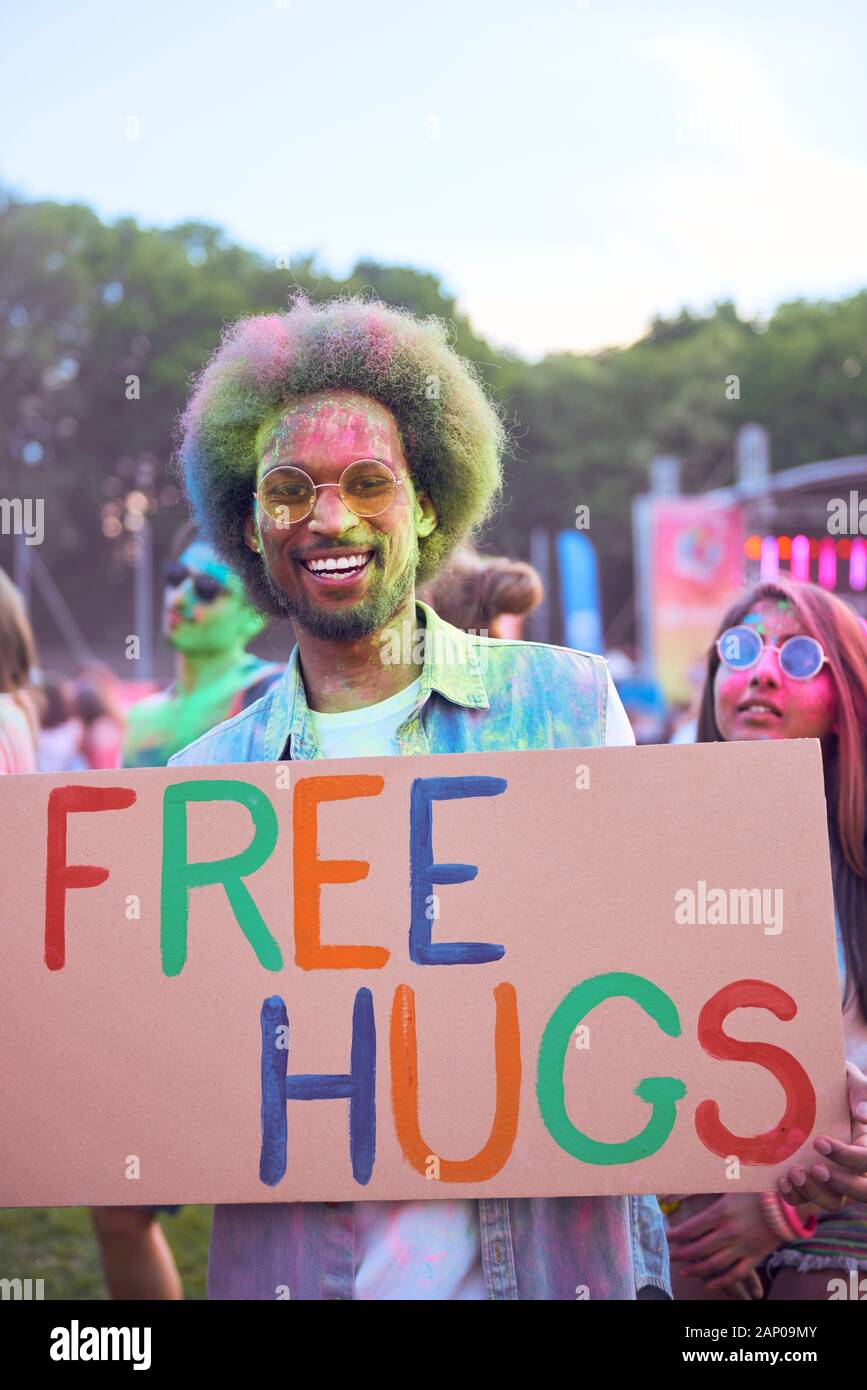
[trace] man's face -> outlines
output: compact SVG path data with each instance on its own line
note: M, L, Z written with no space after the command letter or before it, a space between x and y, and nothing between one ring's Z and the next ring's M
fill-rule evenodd
M336 486L317 487L315 507L305 519L290 525L275 521L255 502L245 529L246 544L261 551L270 588L280 609L311 634L325 640L355 641L384 627L412 591L419 558L418 541L436 527L436 513L425 493L415 493L397 423L390 410L372 399L346 390L304 396L288 403L277 424L259 434L257 482L274 468L287 465L302 469L317 484L336 484L345 468L355 461L375 459L388 466L400 481L390 507L374 517L356 516L344 503ZM363 566L348 575L335 569L315 571L314 562L359 556Z
M193 654L214 654L230 650L246 643L261 625L246 601L240 580L206 543L196 541L187 546L177 562L168 570L165 588L163 618L164 633L170 645L178 651ZM203 589L204 597L196 590Z

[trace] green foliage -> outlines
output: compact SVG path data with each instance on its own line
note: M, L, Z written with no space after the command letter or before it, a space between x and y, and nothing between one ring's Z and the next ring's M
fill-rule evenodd
M88 1209L79 1207L7 1209L0 1211L0 1265L6 1278L43 1279L44 1300L105 1300L107 1295L98 1248ZM213 1209L208 1206L186 1206L176 1215L163 1213L158 1218L172 1250L181 1279L185 1298L199 1301L206 1298L207 1255Z
M159 558L185 516L171 462L173 430L191 378L208 356L224 324L240 315L279 310L299 287L319 301L341 292L369 293L421 315L436 314L452 322L456 348L476 362L503 409L512 437L503 506L487 538L488 545L527 555L529 526L571 527L577 504L587 504L602 563L607 618L632 589L630 500L646 486L648 465L656 453L679 454L687 490L731 481L731 444L739 425L753 419L769 428L775 468L862 451L867 439L867 291L834 303L797 301L779 306L768 324L744 322L728 301L704 316L685 309L671 320L655 319L640 342L588 355L556 354L532 364L494 350L478 335L434 274L362 260L342 282L321 271L312 255L277 264L229 242L219 228L193 221L167 230L140 227L129 217L107 226L86 206L4 201L0 219L0 493L45 498L46 538L41 553L93 645L117 644L130 629L133 535L124 524L130 491L146 493ZM10 541L0 537L0 563L10 566ZM739 380L739 399L725 389L733 375ZM132 377L139 378L140 399L129 399Z

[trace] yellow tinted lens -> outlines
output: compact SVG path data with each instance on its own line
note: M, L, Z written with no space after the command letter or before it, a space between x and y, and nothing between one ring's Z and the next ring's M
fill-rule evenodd
M340 494L345 503L358 515L377 515L388 507L393 499L396 485L394 476L386 466L375 461L359 461L346 468L340 483Z
M274 470L263 478L258 493L261 505L269 516L284 524L299 520L306 516L310 509L314 491L311 481L302 471L289 467Z

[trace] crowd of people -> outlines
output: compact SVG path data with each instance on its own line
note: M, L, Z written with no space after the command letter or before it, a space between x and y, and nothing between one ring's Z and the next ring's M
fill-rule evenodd
M94 667L69 680L42 674L23 604L10 580L0 572L0 770L7 773L256 761L271 757L353 756L636 742L604 660L521 638L523 618L543 599L540 577L527 564L477 552L470 539L497 493L503 428L475 375L435 326L382 306L343 300L315 308L302 300L285 315L244 320L227 334L197 383L186 413L181 455L195 522L179 536L165 571L164 635L176 654L173 683L126 710L111 671ZM709 650L693 738L700 742L794 738L819 739L823 757L853 1141L815 1136L816 1159L762 1194L662 1194L658 1197L354 1204L352 1239L326 1269L329 1232L348 1204L216 1206L209 1264L210 1297L272 1298L277 1262L299 1298L568 1298L570 1257L594 1272L593 1298L826 1299L833 1279L867 1269L867 629L850 604L817 586L784 578L746 591L724 616ZM93 1211L110 1295L119 1298L178 1298L182 1289L158 1215L178 1208L125 1207ZM404 621L466 633L466 652L485 650L485 704L481 710L435 668L435 654L385 665L377 640L386 624ZM246 650L269 616L291 617L297 640L285 666L262 661ZM432 404L421 388L434 372L445 399ZM266 744L267 727L281 729L279 749ZM508 1251L506 1267L494 1266L493 1246Z

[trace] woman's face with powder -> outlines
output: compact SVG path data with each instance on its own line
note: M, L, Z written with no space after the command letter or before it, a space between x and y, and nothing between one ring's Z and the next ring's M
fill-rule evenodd
M780 668L778 649L788 637L805 633L793 606L783 598L764 598L742 619L742 623L754 628L765 644L758 664L745 671L734 671L721 661L714 680L714 700L716 723L724 740L807 738L825 739L837 731L838 699L834 679L827 662L815 676L807 680L792 679Z

